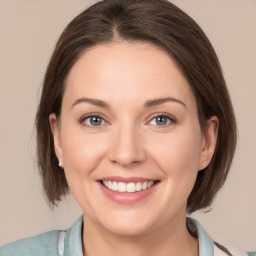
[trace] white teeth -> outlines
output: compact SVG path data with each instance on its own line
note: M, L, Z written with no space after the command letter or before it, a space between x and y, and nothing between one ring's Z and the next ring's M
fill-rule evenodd
M118 189L118 185L116 181L113 181L112 185L112 189L113 191L117 191Z
M142 189L142 183L141 182L137 182L135 187L136 191L141 191Z
M111 181L107 181L107 187L111 189L112 189L112 182Z
M117 191L122 192L126 192L126 183L120 182L118 182L118 187ZM110 189L112 188L107 187Z
M148 181L140 182L132 182L128 183L113 181L102 181L103 185L109 189L115 191L121 192L125 192L132 193L137 192L148 189L154 185L154 182L152 181L146 182Z
M147 182L143 182L142 188L144 191L147 187L148 183Z
M147 188L151 188L149 187L153 186L153 181L150 181L147 186Z
M127 192L135 192L136 190L135 189L135 185L136 187L135 183L128 183L126 188Z

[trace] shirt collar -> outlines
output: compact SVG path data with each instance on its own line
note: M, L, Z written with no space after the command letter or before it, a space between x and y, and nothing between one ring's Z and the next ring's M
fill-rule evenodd
M83 216L81 216L75 223L72 227L68 229L66 234L65 241L64 252L64 256L70 256L74 255L79 256L83 256L82 243L82 234L83 220ZM192 230L191 225L187 225L187 227L192 235L197 236L199 241L199 256L214 256L214 244L212 240L205 231L199 223L199 222L194 219L187 217L187 223L193 223L195 227L195 230Z
M214 244L212 240L197 220L193 219L194 218L187 217L187 223L190 222L191 222L195 225L196 233L197 234L191 234L197 236L199 241L199 256L214 256ZM194 232L189 229L190 225L187 225L188 228L190 233L192 233Z
M83 256L82 243L82 235L83 219L83 215L79 217L79 218L72 227L67 230L64 243L64 256L72 256L74 255L79 256Z

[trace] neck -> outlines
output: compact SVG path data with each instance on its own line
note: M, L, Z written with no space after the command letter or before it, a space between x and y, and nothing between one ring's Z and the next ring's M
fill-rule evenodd
M84 215L83 242L83 250L85 256L95 256L102 255L103 251L105 256L115 256L119 255L126 256L126 255L141 256L156 255L161 256L168 255L199 256L198 241L190 235L186 228L186 221L185 217L182 219L174 221L168 225L154 229L145 234L130 236L121 235L113 233L99 225Z

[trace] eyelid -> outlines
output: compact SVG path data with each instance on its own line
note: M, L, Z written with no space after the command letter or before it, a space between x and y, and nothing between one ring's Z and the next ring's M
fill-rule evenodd
M103 114L97 112L94 112L83 115L78 122L83 125L90 128L98 128L98 129L102 127L103 126L108 125L109 123L106 119ZM161 116L169 118L171 124L163 125L162 126L158 125L153 125L157 128L165 128L173 124L176 124L177 122L177 118L172 115L172 114L164 112L158 112L160 113L156 113L150 116L150 120L146 122L147 126L154 118ZM90 118L91 117L99 117L103 119L105 123L105 124L97 126L93 126L85 124L84 121L86 118Z
M84 115L79 119L79 123L87 127L92 128L98 128L98 129L107 124L109 123L105 120L104 114L103 116L102 114L95 112L91 112L93 113L89 113ZM97 126L88 125L84 123L84 120L88 118L90 118L91 117L99 117L103 119L106 124L101 125Z
M158 125L154 125L155 127L160 128L165 128L173 124L176 124L177 122L177 118L176 118L172 115L170 113L160 112L161 113L156 113L151 116L150 115L150 120L146 123L148 124L155 118L161 116L169 118L169 119L171 123L172 124L162 125L163 126Z

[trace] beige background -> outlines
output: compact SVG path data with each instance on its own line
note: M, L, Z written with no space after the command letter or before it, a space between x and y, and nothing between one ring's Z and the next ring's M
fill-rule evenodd
M49 0L45 1L27 0L0 0L0 151L0 245L20 238L37 234L52 229L64 229L70 226L82 212L70 196L53 211L48 208L43 196L40 181L34 161L34 154L35 148L33 124L44 72L57 38L69 21L93 1L71 0ZM197 0L185 1L178 0L173 1L194 18L206 32L216 50L223 67L224 72L234 105L240 132L238 149L228 181L217 197L212 211L208 213L198 213L194 215L203 225L213 239L225 244L232 244L249 250L256 249L256 169L255 165L256 153L256 30L256 0Z

